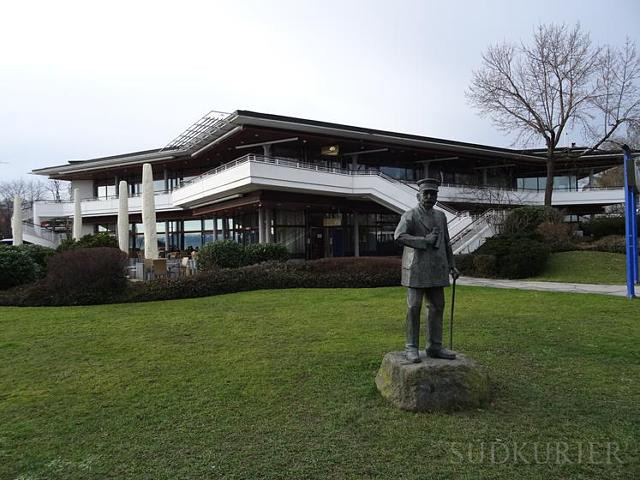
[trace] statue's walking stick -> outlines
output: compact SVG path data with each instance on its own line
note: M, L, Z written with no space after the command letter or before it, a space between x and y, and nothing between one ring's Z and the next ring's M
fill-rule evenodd
M453 274L452 295L451 306L450 329L450 348L452 351L453 347L453 322L454 314L455 298L455 294L457 275Z

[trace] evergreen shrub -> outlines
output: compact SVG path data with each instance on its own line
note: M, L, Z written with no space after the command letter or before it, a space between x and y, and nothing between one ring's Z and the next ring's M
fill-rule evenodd
M20 285L32 282L37 278L40 269L29 253L20 247L0 247L0 290L8 289Z
M515 279L535 276L542 272L545 267L549 254L549 250L542 242L531 236L517 235L503 235L488 238L484 244L476 251L476 255L493 255L496 260L495 274L499 278Z

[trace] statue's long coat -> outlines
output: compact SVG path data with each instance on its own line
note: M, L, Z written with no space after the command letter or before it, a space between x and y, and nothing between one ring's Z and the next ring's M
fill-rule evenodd
M454 266L454 261L445 214L441 211L418 206L404 213L395 231L394 238L404 246L402 261L402 285L407 287L420 288L440 287L449 286L449 276L450 268ZM424 237L433 231L436 226L439 230L439 236L436 246L428 245Z

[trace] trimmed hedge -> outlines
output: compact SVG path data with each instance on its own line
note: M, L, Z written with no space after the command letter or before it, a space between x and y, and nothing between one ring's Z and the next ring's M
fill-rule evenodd
M132 291L127 301L136 302L199 297L246 291L265 289L306 288L364 288L394 286L400 285L401 267L401 259L394 257L367 257L351 258L348 257L310 261L270 262L234 269L225 269L201 272L196 275L174 279L158 279L132 286Z

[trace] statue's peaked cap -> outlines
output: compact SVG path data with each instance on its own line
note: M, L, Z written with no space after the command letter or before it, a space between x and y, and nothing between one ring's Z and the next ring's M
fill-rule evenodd
M418 181L417 184L419 188L419 190L433 190L438 191L438 188L440 183L437 179L431 178L426 178Z

